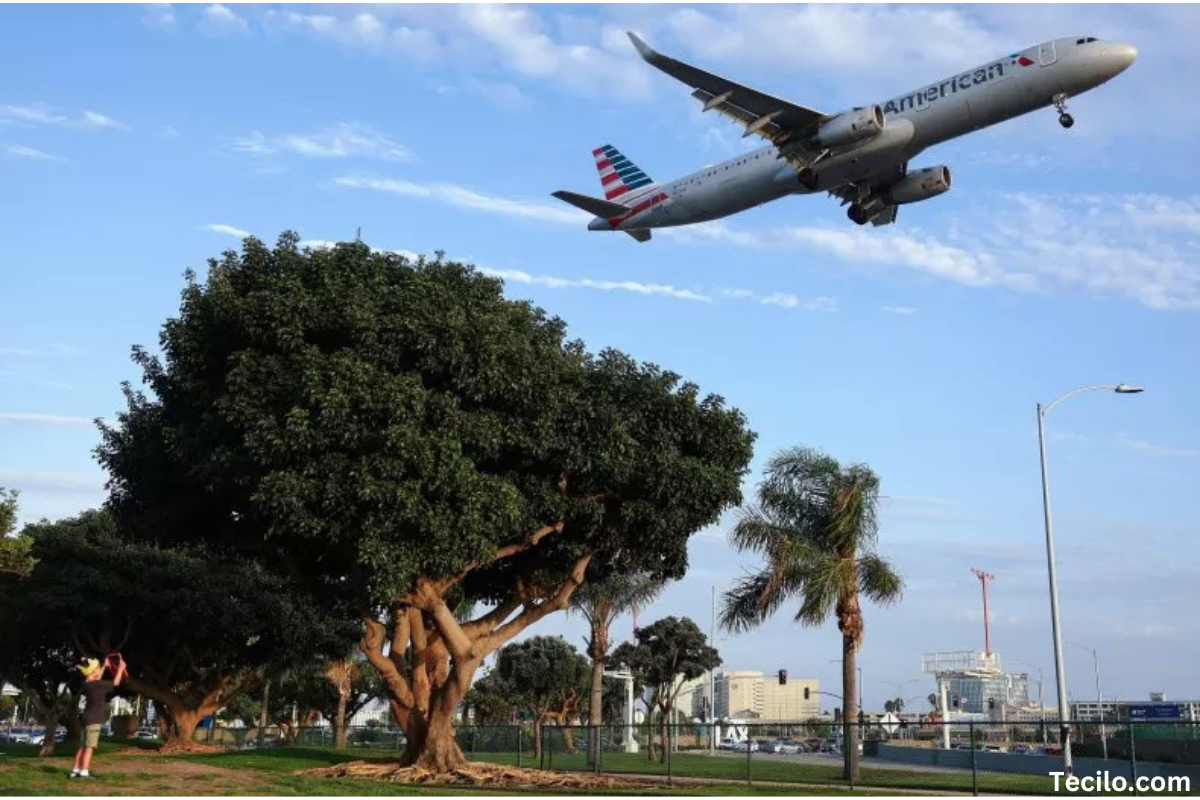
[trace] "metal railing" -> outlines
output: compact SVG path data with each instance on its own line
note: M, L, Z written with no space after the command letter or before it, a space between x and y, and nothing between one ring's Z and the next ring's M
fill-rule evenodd
M844 777L843 723L780 723L731 721L717 724L637 725L544 725L539 748L533 724L458 726L456 740L468 759L528 768L650 777L669 782L733 782L781 784L816 784L988 794L1055 794L1054 772L1062 772L1060 728L1055 722L910 722L903 725L851 724L861 745L860 767L856 782ZM1136 796L1158 793L1200 794L1200 722L1118 722L1070 723L1075 776L1106 776L1110 792ZM331 728L302 728L283 736L273 728L261 737L255 729L197 730L196 739L243 749L279 746L333 746ZM406 741L402 730L372 726L347 729L348 749L402 752ZM1060 775L1059 793L1065 790Z

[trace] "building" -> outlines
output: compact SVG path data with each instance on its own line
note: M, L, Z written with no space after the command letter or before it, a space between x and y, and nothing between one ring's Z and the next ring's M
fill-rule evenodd
M1169 701L1163 692L1150 693L1150 701L1126 700L1106 700L1101 704L1094 700L1069 701L1068 707L1072 719L1081 722L1094 722L1131 719L1135 720L1175 722L1200 722L1200 700L1189 700Z
M999 654L974 651L952 651L924 655L922 661L922 671L936 675L935 694L941 709L943 691L949 719L976 718L1001 720L1020 710L1031 711L1037 707L1029 699L1027 674L1004 672Z
M780 685L776 674L766 675L759 671L724 671L714 676L715 708L718 718L753 719L768 721L803 721L819 715L820 698L818 680L790 678L785 685ZM804 699L805 688L809 689L809 699Z

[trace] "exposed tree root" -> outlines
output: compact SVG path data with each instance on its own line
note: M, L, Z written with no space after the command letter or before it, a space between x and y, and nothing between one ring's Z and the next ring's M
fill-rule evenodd
M449 772L440 772L420 766L401 767L393 763L363 762L359 761L308 770L299 773L319 777L350 778L402 783L485 786L504 788L557 788L592 789L637 788L658 785L652 782L626 778L613 778L580 773L565 773L527 769L483 763L472 763Z
M168 741L155 750L142 751L159 755L171 755L205 753L224 753L229 749L219 745L213 745L192 741Z

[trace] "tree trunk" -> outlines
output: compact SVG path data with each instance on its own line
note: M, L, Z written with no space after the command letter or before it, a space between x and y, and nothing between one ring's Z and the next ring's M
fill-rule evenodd
M271 681L269 679L264 682L263 695L261 710L261 719L258 734L258 743L261 746L265 738L270 719L269 714L269 694Z
M602 724L603 674L606 658L594 658L592 670L588 717L591 728L589 734L589 748L588 765L593 767L598 763L600 744L600 729Z
M208 715L200 710L194 710L171 708L171 719L168 737L163 748L176 749L191 749L195 746L194 737L195 730L201 720Z
M534 735L534 746L535 750L534 757L535 761L540 763L542 755L543 737L543 729L545 721L544 716L540 715L535 718Z
M336 736L335 747L338 749L345 749L347 745L346 707L347 699L344 693L339 692L339 697L336 716Z
M844 778L855 782L859 781L859 760L858 743L860 730L857 721L856 649L853 637L844 635L843 640L843 734Z
M59 719L57 713L50 713L46 716L45 729L45 737L38 753L39 757L53 756L56 742L55 739L59 726Z

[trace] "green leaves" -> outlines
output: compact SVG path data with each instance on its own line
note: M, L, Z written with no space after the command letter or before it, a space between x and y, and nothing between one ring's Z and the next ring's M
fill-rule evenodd
M566 700L585 698L590 675L590 666L587 659L561 637L545 637L537 636L506 646L498 651L494 673L505 688L513 705L519 710L532 712L535 716L563 705Z
M359 242L300 252L297 235L286 232L272 250L256 240L211 262L206 282L186 285L179 314L163 326L161 360L135 349L150 395L131 394L117 425L104 427L99 457L112 476L111 508L123 525L147 542L206 543L248 557L309 586L379 608L411 593L419 577L437 581L471 570L461 586L467 601L498 602L514 594L517 578L542 588L558 585L582 556L595 552L589 577L638 570L659 579L681 577L687 566L687 538L737 502L754 438L741 414L678 376L610 349L593 356L566 335L566 324L527 303L504 299L501 283L462 264L375 253ZM564 531L502 563L492 559L499 548L524 542L539 526L562 519Z
M663 701L678 677L691 680L720 665L722 661L716 649L708 644L707 638L692 619L670 616L638 629L636 633L636 645L623 644L614 651L609 663L615 666L630 668L638 684L650 687L655 690L655 702Z
M726 629L743 631L762 623L791 597L800 601L795 620L810 626L823 624L834 611L857 614L857 596L860 591L874 602L889 603L899 600L904 583L885 560L870 551L877 538L878 478L864 465L843 466L822 451L798 447L782 451L771 457L758 492L758 503L742 511L729 539L739 550L760 553L764 559L763 570L741 580L725 597L721 623ZM849 628L861 631L860 622Z

